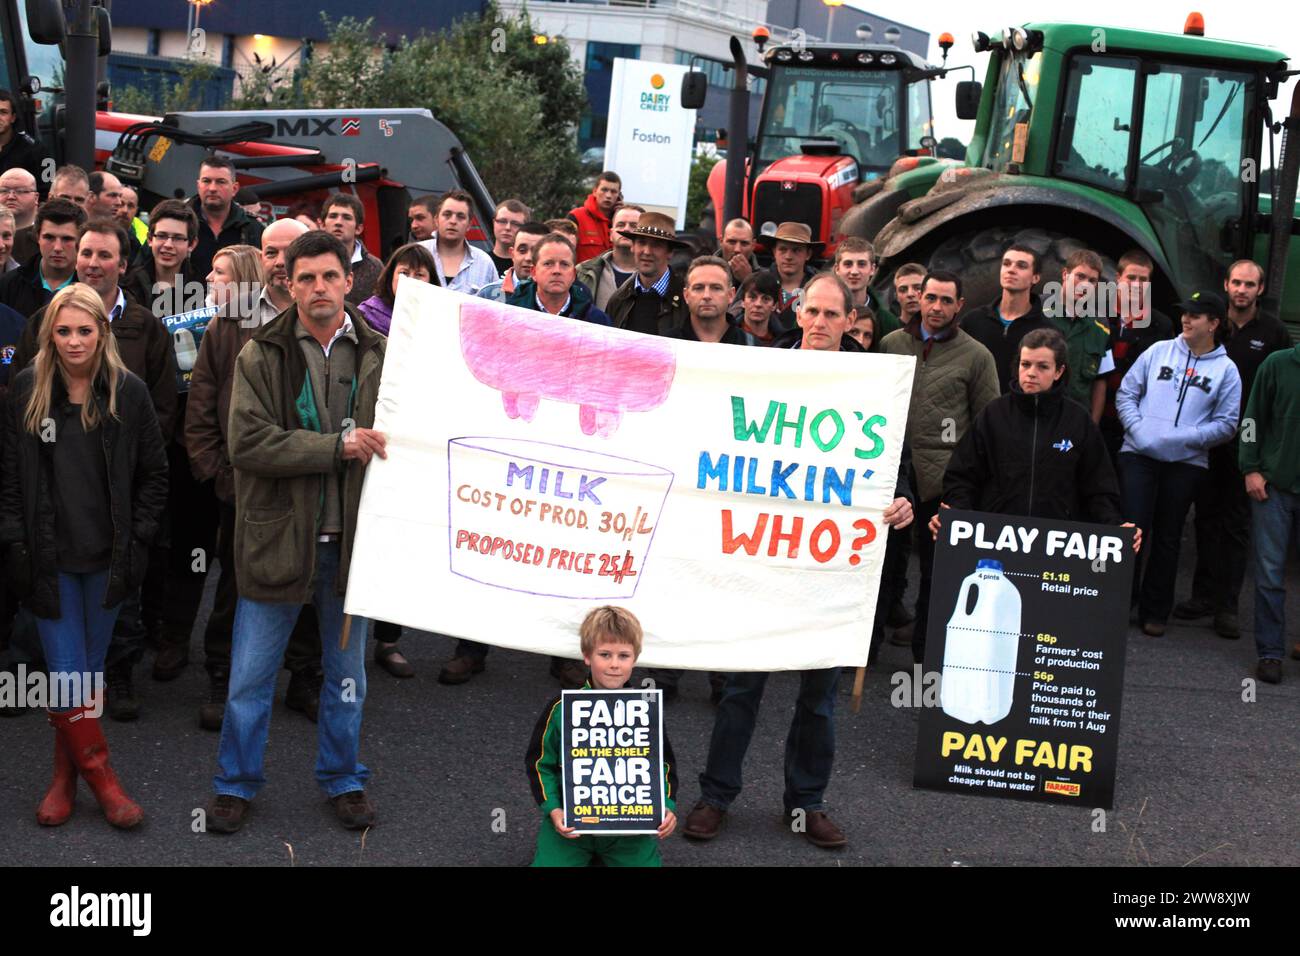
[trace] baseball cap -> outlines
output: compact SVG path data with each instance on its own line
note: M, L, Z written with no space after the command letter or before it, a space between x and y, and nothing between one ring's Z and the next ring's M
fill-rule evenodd
M1187 299L1180 303L1179 307L1183 313L1198 315L1202 314L1211 316L1222 320L1226 318L1226 305L1221 295L1213 291L1199 290L1193 292Z

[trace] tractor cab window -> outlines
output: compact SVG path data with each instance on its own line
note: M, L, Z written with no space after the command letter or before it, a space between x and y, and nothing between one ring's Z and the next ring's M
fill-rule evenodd
M1023 54L1014 53L1004 56L999 72L996 98L989 131L984 165L997 172L1003 172L1012 158L1015 125L1028 122L1033 102L1037 95L1038 71L1038 58L1027 61Z
M760 169L786 156L799 155L803 141L818 139L834 139L844 152L865 168L887 169L906 147L900 136L900 74L894 71L854 71L791 67L782 67L771 76L760 133L758 162Z
M9 76L13 73L10 64L10 59L6 45L3 41L4 37L0 36L0 70L4 71L0 75L1 76Z
M1157 64L1151 68L1146 83L1137 177L1138 196L1169 251L1174 272L1184 281L1215 276L1219 267L1237 251L1225 245L1225 226L1242 215L1246 185L1247 118L1255 96L1253 79L1249 74L1195 66Z
M59 45L40 45L31 40L27 24L26 3L17 4L19 16L19 28L21 32L17 40L23 44L27 65L27 74L36 77L44 90L57 89L63 87L64 75L63 56ZM36 95L38 114L51 99L50 93ZM4 75L8 75L7 69Z
M912 82L908 87L908 108L907 112L909 129L908 144L909 148L921 147L924 137L934 137L930 95L930 85L928 81Z
M1128 165L1138 61L1130 58L1082 56L1072 59L1062 114L1060 139L1054 168L1058 175L1118 192L1126 191L1128 186Z

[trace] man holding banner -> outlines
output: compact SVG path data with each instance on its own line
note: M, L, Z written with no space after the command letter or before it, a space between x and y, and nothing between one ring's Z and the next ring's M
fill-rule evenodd
M590 291L576 277L574 246L564 233L552 232L542 235L532 246L528 277L522 279L504 299L510 305L545 314L608 326L610 321L607 315L594 305ZM462 638L457 644L455 656L444 666L439 675L439 683L451 685L465 683L484 670L489 646ZM559 656L551 656L550 673L567 689L581 687L586 672L575 662ZM517 234L516 243L532 238L526 223Z
M241 827L250 802L264 783L263 763L276 675L302 604L312 600L319 615L325 677L319 712L319 748L315 774L345 828L360 829L374 825L375 813L363 790L370 773L358 758L365 679L366 620L353 619L349 644L342 648L343 605L365 469L374 454L385 458L386 436L372 428L385 352L385 340L344 303L352 283L350 254L338 239L318 230L296 238L284 255L295 304L252 336L237 360L230 416L230 458L235 469L237 510L235 544L239 601L234 628L230 686L208 826L214 832L233 833Z
M691 341L744 346L757 345L752 335L728 320L726 309L733 296L732 274L726 261L716 256L701 256L694 259L686 271L683 295L689 311L688 318L673 333L674 337ZM674 668L649 668L648 673L664 691L665 700L671 701L677 698L683 670ZM710 671L711 700L716 703L721 698L725 674Z
M835 848L847 845L847 837L825 812L824 794L830 780L834 757L834 713L840 667L800 671L800 686L785 752L785 812L795 832L802 832L816 847ZM725 812L741 791L743 760L755 728L758 710L769 672L740 672L729 675L718 707L705 770L700 776L701 798L685 822L684 836L705 841L718 835ZM850 290L839 277L823 272L808 281L797 318L802 335L797 348L838 352L855 317ZM894 502L883 512L884 523L896 530L907 528L913 520L911 490L906 476L907 456L901 457Z

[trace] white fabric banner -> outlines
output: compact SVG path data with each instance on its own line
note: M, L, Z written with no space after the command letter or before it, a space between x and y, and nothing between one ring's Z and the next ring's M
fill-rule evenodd
M388 437L387 460L371 459L363 492L346 602L347 613L527 651L577 657L579 622L594 605L617 604L633 610L646 630L641 665L723 670L780 670L863 664L866 660L887 530L881 515L894 496L914 363L904 357L742 347L660 338L522 310L404 279L397 295L375 423Z

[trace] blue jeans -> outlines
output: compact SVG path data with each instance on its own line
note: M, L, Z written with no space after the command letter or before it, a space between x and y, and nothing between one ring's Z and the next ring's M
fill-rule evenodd
M273 603L240 598L235 616L229 692L219 748L219 771L213 780L214 792L252 800L265 782L263 761L277 677L289 638L302 606L299 602ZM313 602L319 618L324 678L319 707L316 779L329 798L364 788L370 772L359 760L360 729L367 683L364 665L368 620L354 617L346 651L338 649L343 617L343 599L335 590L339 561L338 542L322 542L317 544L317 571L313 586Z
M1285 576L1288 545L1293 544L1300 548L1300 495L1287 492L1269 483L1266 488L1268 499L1262 502L1251 500L1255 553L1255 638L1259 658L1282 659L1284 650L1285 600Z
M810 812L824 809L824 794L830 779L834 756L834 711L840 667L800 671L800 686L785 750L785 788L783 798L786 813L800 808ZM762 672L740 672L729 675L716 714L705 771L700 775L701 801L725 811L742 790L742 764L755 728L758 710L769 674Z
M1142 530L1142 546L1139 561L1145 556L1143 574L1133 577L1140 622L1167 623L1174 602L1181 538L1186 517L1201 486L1208 478L1208 470L1191 464L1163 462L1137 453L1123 452L1118 456L1124 514ZM1211 599L1213 595L1191 595Z
M38 632L52 682L51 693L56 695L61 686L74 690L71 699L50 699L49 710L65 711L88 703L90 687L85 686L86 675L102 675L107 651L120 605L105 610L102 606L110 572L106 569L95 573L58 573L58 586L61 617L57 619L36 618Z

